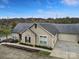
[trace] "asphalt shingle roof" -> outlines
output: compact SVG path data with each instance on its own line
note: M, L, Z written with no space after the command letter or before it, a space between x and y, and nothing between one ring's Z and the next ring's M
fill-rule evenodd
M49 23L41 23L40 25L48 31L54 35L57 33L58 33L58 31L56 27Z
M18 24L17 24L15 28L14 28L12 32L15 33L21 33L28 29L29 28L34 24L30 23L20 23Z
M69 33L72 34L70 33L75 34L79 34L79 24L59 24L47 23L37 23L37 26L39 24L40 25L48 31L54 35L57 33ZM13 30L14 33L21 33L28 29L29 28L34 24L32 23L21 23L17 24L17 25Z
M74 34L72 33L76 34L79 33L79 24L51 24L53 25L57 28L59 33L67 33Z

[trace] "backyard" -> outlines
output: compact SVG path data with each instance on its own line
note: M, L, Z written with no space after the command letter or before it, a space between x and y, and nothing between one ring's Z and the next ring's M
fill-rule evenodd
M47 53L43 54L45 52L33 52L19 49L14 48L1 45L0 46L0 59L61 59L59 58L47 56Z

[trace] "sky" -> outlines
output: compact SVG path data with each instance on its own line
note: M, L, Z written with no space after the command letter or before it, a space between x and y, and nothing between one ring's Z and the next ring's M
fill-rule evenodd
M18 17L23 17L28 18L29 17L44 18L55 18L59 17L57 18L64 17L79 17L79 0L0 0L0 18L6 18L4 17L11 18L9 17L13 18Z

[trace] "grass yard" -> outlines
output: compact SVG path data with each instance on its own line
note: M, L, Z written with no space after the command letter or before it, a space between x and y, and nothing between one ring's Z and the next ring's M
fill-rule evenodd
M0 46L0 59L59 59L61 58L51 57L47 56L49 53L42 51L36 52L32 52L24 50L14 48L1 45Z
M42 56L49 56L50 53L45 51L40 51L36 53L39 55Z

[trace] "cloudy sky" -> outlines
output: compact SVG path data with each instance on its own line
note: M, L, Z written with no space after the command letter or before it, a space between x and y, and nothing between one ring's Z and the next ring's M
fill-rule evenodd
M0 0L0 17L37 17L46 18L53 17L51 18L55 17L53 18L58 17L68 17L66 16L73 17L79 17L79 0Z

